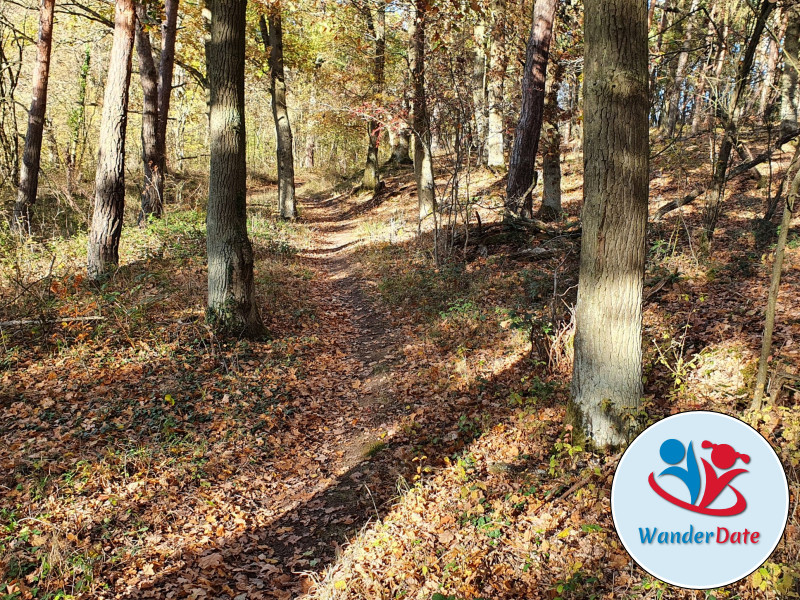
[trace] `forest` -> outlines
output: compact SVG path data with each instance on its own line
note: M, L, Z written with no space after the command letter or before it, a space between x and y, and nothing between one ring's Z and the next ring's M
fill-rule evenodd
M794 207L800 188L800 2L792 0L0 0L0 595L0 600L150 598L507 600L800 598L800 230ZM701 591L671 586L640 567L622 546L611 517L611 486L622 452L643 429L672 415L700 409L735 416L756 429L775 450L787 475L791 501L784 537L764 564L734 584Z

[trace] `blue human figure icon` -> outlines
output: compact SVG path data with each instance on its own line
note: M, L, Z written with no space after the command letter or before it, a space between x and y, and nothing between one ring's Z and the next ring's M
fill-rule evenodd
M701 483L700 472L691 441L687 451L684 447L683 443L676 439L668 439L661 444L660 451L660 457L668 464L673 465L662 471L659 476L668 475L676 476L684 482L688 489L690 494L690 503L694 505L700 493ZM683 461L686 455L686 468L676 466Z

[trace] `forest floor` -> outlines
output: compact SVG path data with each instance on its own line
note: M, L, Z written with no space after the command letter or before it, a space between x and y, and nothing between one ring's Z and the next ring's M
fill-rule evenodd
M3 327L0 381L0 598L412 598L438 600L521 598L771 598L798 593L800 542L797 506L800 421L796 392L787 389L775 408L746 416L777 448L790 476L794 508L784 541L763 568L738 584L700 595L668 586L640 571L618 543L610 518L609 495L616 455L596 454L573 443L571 428L565 421L579 239L569 236L509 234L491 226L499 214L491 208L502 181L489 172L474 177L483 225L472 230L473 242L436 265L430 230L417 235L412 175L408 169L391 171L378 194L364 193L344 183L326 187L312 180L300 190L301 222L282 224L271 218L274 185L253 182L249 225L256 257L256 284L270 340L219 340L203 324L205 274L203 213L192 206L171 207L164 219L143 230L126 228L120 271L100 287L82 281L85 235L7 245L3 256L0 319L32 321ZM749 224L764 200L750 181L732 189L733 202L710 252L699 237L699 209L688 208L652 228L649 244L645 315L646 400L639 416L643 425L679 410L708 408L741 416L749 403L770 265ZM775 351L790 372L800 363L800 245L791 231ZM653 206L682 192L674 161L691 159L665 154L654 167ZM577 156L565 162L565 211L576 217L581 193Z

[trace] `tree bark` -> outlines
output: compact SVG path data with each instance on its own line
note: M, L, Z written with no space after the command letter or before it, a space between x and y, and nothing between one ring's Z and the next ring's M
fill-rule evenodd
M784 68L781 80L781 126L783 130L791 130L796 128L798 123L798 101L800 96L798 73L800 58L800 6L794 5L785 7L787 23L784 39Z
M648 139L648 63L647 12L645 3L638 0L585 0L584 159L584 190L583 227L574 347L574 363L570 416L597 447L623 444L630 436L628 413L639 404L642 393L642 292L645 258L645 234L647 217L649 144Z
M712 182L712 189L706 203L704 218L705 232L708 240L712 239L721 210L727 176L728 165L736 140L739 106L749 82L755 54L769 15L775 7L774 0L763 0L752 34L739 65L736 82L730 102L730 108L724 115L724 122L725 132L715 164Z
M245 54L246 0L213 0L209 3L211 11L211 35L208 70L211 96L210 105L210 172L207 220L208 284L207 322L218 331L235 335L257 336L263 334L264 328L255 302L254 257L247 231L246 196L246 148L244 82Z
M523 197L530 188L535 176L535 160L538 148L543 117L545 93L546 73L549 56L549 50L557 4L557 0L536 0L534 5L532 23L527 47L522 86L522 103L520 116L515 132L514 142L510 162L506 194L506 210L511 214L532 216L532 200L528 197Z
M17 198L13 214L13 222L16 230L30 233L30 213L37 196L42 141L47 101L55 0L40 0L39 37L37 44L37 60L33 75L33 96L29 113L28 124L20 173Z
M780 39L784 37L786 26L786 19L787 11L781 8L777 20L777 30L776 35L777 39L770 37L768 41L766 72L760 87L759 95L758 114L759 119L762 123L766 123L769 119L769 114L774 101L774 95L773 91L775 87L781 51Z
M297 215L294 172L293 139L286 98L286 90L283 53L283 44L281 15L277 11L270 14L268 21L262 16L260 20L260 27L264 44L268 43L272 106L272 111L276 129L278 176L278 213L282 219L295 219Z
M411 43L410 55L413 96L412 104L414 139L414 154L413 158L418 199L419 215L419 227L422 222L434 213L436 207L432 155L432 142L425 87L425 31L428 0L415 0L415 8L410 29Z
M547 83L544 111L544 122L542 132L542 159L543 189L542 204L538 214L539 218L545 221L552 221L562 217L561 195L561 157L560 153L561 137L559 129L560 113L558 102L558 94L563 74L563 67L556 64Z
M159 170L162 175L162 186L167 172L166 161L166 142L171 100L175 59L175 51L177 32L177 24L179 0L164 0L165 10L165 17L162 27L162 47L159 68L158 99L158 126L156 139L158 144L157 153L159 161ZM159 192L163 202L165 198L164 187Z
M487 76L487 114L486 165L491 168L503 168L505 164L504 147L504 112L503 108L504 84L507 68L506 33L506 0L494 0L492 4L493 18L493 31L489 46L489 72Z
M479 163L483 163L483 158L486 142L487 120L488 115L486 110L487 98L487 44L486 25L482 18L473 28L473 41L475 45L473 56L473 111L474 129L473 146L476 151Z
M158 77L153 58L150 36L145 27L147 17L145 7L138 2L136 6L137 20L135 43L139 65L140 77L143 95L142 108L141 141L144 178L141 197L141 208L138 220L139 227L146 225L149 216L159 217L162 211L163 173L160 169L160 160L158 156L159 100Z
M90 279L98 280L119 263L119 244L123 221L125 197L125 150L131 64L135 33L135 13L133 0L117 0L115 12L115 23L111 54L105 91L99 141L98 163L95 184L95 203L88 243L88 275Z
M372 9L367 5L366 9L368 17L368 27L374 39L373 74L373 93L379 100L383 92L384 84L386 33L385 23L386 7L385 0L378 0L374 18L372 16ZM375 119L369 119L368 124L368 148L365 168L362 180L362 188L369 190L377 190L380 184L379 169L379 155L378 155L380 135L382 128L381 123Z

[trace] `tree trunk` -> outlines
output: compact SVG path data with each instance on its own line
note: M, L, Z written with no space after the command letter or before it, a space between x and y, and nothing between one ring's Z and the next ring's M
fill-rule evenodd
M385 64L386 32L385 24L386 4L384 0L379 0L375 12L375 18L372 17L372 10L368 5L366 9L368 16L368 27L375 41L373 61L373 93L379 100L383 92ZM368 147L366 163L362 181L362 188L369 190L377 190L380 184L379 171L379 158L378 154L380 134L382 128L381 123L371 118L368 122Z
M91 46L87 43L85 47L83 63L81 67L78 83L78 96L75 107L71 112L68 119L68 123L70 130L70 140L67 152L67 159L66 169L68 194L72 194L75 180L80 168L78 148L80 144L85 121L86 97L87 82L91 59Z
M278 176L278 213L282 219L296 219L297 213L295 191L293 147L292 131L287 108L283 53L282 23L280 13L276 12L269 16L268 22L262 15L260 22L260 27L264 43L269 45L269 60L273 117L276 129Z
M642 290L645 260L645 237L648 201L648 112L648 50L646 4L638 0L585 0L584 159L584 190L583 227L574 347L574 364L570 415L597 447L623 444L630 436L628 412L638 406L642 393Z
M771 352L778 293L779 292L787 237L790 226L796 199L800 190L800 146L794 156L787 171L787 180L790 173L794 173L790 190L786 200L785 206L776 247L774 263L765 316L765 326L756 380L754 396L751 409L757 410L761 408L767 377L768 363Z
M563 69L561 65L555 64L546 86L546 93L544 109L545 121L542 131L542 156L543 190L542 203L538 216L542 221L550 221L559 219L562 215L561 196L561 178L560 153L561 137L559 129L560 113L558 102L558 94L563 74Z
M411 132L407 127L400 127L395 132L391 132L392 162L397 165L404 165L411 164L410 152Z
M39 37L37 44L37 60L33 75L33 96L30 109L22 163L20 171L18 192L13 214L14 225L17 230L30 233L30 211L37 197L41 150L47 100L55 0L40 0Z
M142 108L141 139L144 179L141 197L141 208L138 220L139 227L146 225L149 216L160 217L162 209L163 174L159 166L157 135L158 135L159 105L158 77L153 58L150 36L145 27L147 17L145 7L138 2L136 6L137 19L136 36L135 41L143 95Z
M487 46L486 25L481 19L473 28L473 39L475 46L473 57L473 110L474 128L472 145L478 157L478 162L482 164L485 148L487 125L487 114L486 110L487 96Z
M88 274L91 279L99 279L119 263L119 244L123 221L125 197L125 150L131 64L135 33L135 13L133 0L118 0L116 4L114 33L105 92L99 140L98 163L95 184L95 203L88 243Z
M776 35L777 39L770 37L768 41L767 59L766 72L760 88L759 97L758 115L760 122L765 123L770 120L770 114L774 99L774 91L781 51L780 39L784 36L786 28L786 20L787 10L781 9L777 21L778 29Z
M493 10L493 31L489 46L489 72L487 76L487 131L486 150L487 156L486 163L489 168L503 168L505 164L504 147L504 112L503 108L504 84L507 67L506 36L506 0L494 0L492 4Z
M727 172L730 157L736 141L739 106L749 82L755 54L769 15L775 7L775 3L771 0L763 0L752 35L748 43L742 59L739 64L736 83L730 102L730 108L724 116L725 132L715 164L712 182L712 189L707 199L704 216L705 232L708 240L712 239L723 201Z
M698 8L699 0L692 0L686 24L683 41L676 66L673 87L670 94L669 105L669 109L667 117L667 136L671 138L674 134L678 118L681 94L684 85L689 54L692 47L692 41L693 27L695 19L695 14Z
M800 6L795 5L785 7L787 24L784 40L784 68L781 80L781 127L785 132L797 128L798 120L798 102L800 94L798 87L798 72L800 60Z
M163 205L166 199L163 185L167 171L166 162L166 143L172 91L175 60L175 53L179 0L164 0L165 10L165 19L162 25L162 47L159 68L158 99L158 126L156 140L158 145L157 150L157 155L159 162L158 166L161 177L162 188L159 190Z
M545 93L546 73L549 56L549 50L557 4L557 0L535 0L532 23L527 48L525 66L522 85L522 103L520 116L515 132L514 142L510 162L506 194L506 211L513 215L532 216L530 195L525 196L534 181L535 165L543 117Z
M140 69L140 75L143 91L142 146L144 178L139 219L139 226L145 225L149 217L160 218L163 212L166 166L166 136L173 77L177 23L178 0L165 0L165 20L162 26L162 47L159 67L156 71L149 34L145 28L147 18L145 5L137 4L137 25L136 46Z
M217 331L237 335L259 336L264 330L255 301L253 250L247 232L246 195L246 147L244 85L246 13L246 0L213 0L209 3L211 8L211 38L208 71L210 87L210 172L207 220L208 284L208 299L207 320Z
M411 38L410 59L413 95L412 104L412 125L414 132L414 154L413 158L419 210L419 227L423 221L435 212L435 193L431 145L432 141L425 88L425 36L427 0L415 0L413 16L409 33Z

